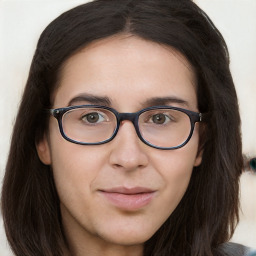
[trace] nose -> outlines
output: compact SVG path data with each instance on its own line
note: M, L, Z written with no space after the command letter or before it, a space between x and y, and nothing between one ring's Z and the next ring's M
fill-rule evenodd
M148 157L145 151L145 147L148 147L143 143L141 142L132 123L132 122L126 120L121 122L118 133L112 142L112 148L109 160L111 165L116 168L119 168L128 171L136 170L143 167L147 166L148 162Z

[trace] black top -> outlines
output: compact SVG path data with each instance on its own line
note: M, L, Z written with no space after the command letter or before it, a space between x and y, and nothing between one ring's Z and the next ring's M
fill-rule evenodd
M256 250L254 250L248 247L244 246L240 244L229 242L224 244L219 247L220 251L223 252L223 255L228 256L256 256Z

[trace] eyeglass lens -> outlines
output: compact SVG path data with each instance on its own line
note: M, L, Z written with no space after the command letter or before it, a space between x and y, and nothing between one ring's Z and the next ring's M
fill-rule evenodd
M185 142L188 137L190 133L191 127L190 120L188 115L180 111L171 109L155 109L157 110L152 110L144 112L140 115L139 122L139 129L141 134L143 138L151 144L158 147L174 147L178 146L184 142Z
M62 120L63 130L67 137L71 139L79 142L90 143L98 143L104 141L108 139L112 136L117 124L116 117L111 111L105 109L93 108L80 108L74 109L69 111L64 114Z

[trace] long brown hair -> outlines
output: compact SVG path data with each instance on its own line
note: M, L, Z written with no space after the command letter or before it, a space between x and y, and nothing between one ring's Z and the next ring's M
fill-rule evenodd
M51 107L50 98L57 85L59 72L63 64L72 54L93 41L120 33L132 34L142 38L175 48L185 56L194 68L197 76L197 92L199 112L208 112L203 142L204 150L202 164L194 169L189 186L182 200L168 219L145 245L144 255L151 256L179 255L203 256L222 255L217 246L229 240L234 231L238 217L238 205L239 177L242 170L243 160L241 150L240 121L237 98L229 67L229 57L226 45L220 33L205 13L195 4L189 0L98 0L77 7L61 15L46 28L40 37L34 57L14 128L2 191L2 212L7 238L15 255L24 256L60 256L66 239L63 234L59 206L59 200L55 187L50 167L45 165L39 160L35 145L42 137L47 128L48 118L43 109Z

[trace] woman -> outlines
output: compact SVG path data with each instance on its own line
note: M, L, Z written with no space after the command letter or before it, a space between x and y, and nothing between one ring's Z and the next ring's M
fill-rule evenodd
M124 1L112 0L98 0L75 8L61 15L48 26L40 37L15 125L2 193L2 210L7 237L15 255L194 255L208 256L217 255L244 255L246 248L238 246L241 252L233 245L227 242L233 234L238 218L238 181L242 171L243 160L241 151L240 120L236 94L229 68L228 50L221 35L205 13L189 0Z

